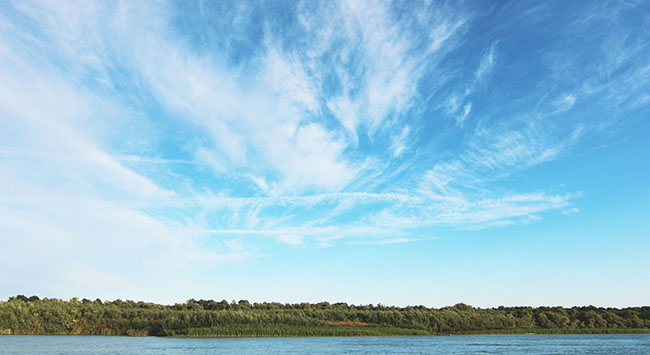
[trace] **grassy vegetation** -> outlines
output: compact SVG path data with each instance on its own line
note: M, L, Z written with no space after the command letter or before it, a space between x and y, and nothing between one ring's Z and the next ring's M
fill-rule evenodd
M505 307L482 309L463 304L436 309L422 306L408 307L388 307L381 305L350 305L343 303L294 304L234 302L203 300L189 300L184 303L169 305L117 300L108 302L72 299L68 301L35 297L15 296L4 302L0 301L0 334L118 335L142 336L224 337L251 336L352 336L482 334L583 334L650 333L650 307L636 307L623 309L588 307Z
M302 336L413 336L432 335L427 330L419 329L398 328L394 327L375 325L353 326L342 326L336 325L325 324L321 325L301 326L275 325L238 325L203 328L191 328L182 332L169 335L174 336L201 337L243 337L247 336L258 337L279 337Z
M570 329L554 328L550 329L538 328L530 328L528 329L502 329L480 330L461 330L451 333L438 333L433 335L514 335L552 334L646 334L650 333L650 328L582 328Z

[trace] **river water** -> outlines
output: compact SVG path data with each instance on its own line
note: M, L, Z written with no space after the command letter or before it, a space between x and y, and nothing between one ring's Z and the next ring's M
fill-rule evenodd
M300 338L181 338L82 336L36 336L0 335L0 354L609 354L650 354L650 334L617 334L615 335L494 335L418 337L322 337Z

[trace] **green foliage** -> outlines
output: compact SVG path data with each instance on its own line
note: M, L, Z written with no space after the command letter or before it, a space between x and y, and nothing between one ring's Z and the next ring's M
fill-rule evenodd
M250 303L244 300L236 301L191 300L170 306L126 300L105 301L74 298L68 301L19 295L0 303L0 334L48 334L158 336L349 336L456 334L590 333L627 333L650 332L650 307L637 307L624 309L587 307L564 308L560 307L505 307L482 309L463 304L438 309L421 306L395 307L322 302L317 304Z

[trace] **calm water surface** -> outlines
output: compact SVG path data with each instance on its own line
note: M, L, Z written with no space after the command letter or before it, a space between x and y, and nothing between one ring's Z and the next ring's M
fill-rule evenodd
M429 337L362 337L290 338L166 338L146 337L142 338L126 337L67 336L0 336L0 354L198 354L340 354L344 353L363 354L645 354L650 354L650 334L617 335L501 335L479 336Z

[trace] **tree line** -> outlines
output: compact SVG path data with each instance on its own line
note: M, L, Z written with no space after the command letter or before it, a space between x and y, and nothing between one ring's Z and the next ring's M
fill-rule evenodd
M68 300L19 295L0 302L0 334L25 334L169 336L242 336L415 335L491 333L585 333L650 332L650 307L611 308L593 307L503 307L483 309L460 303L450 307L430 308L423 306L398 307L379 305L349 305L345 303L304 303L292 304L270 303L251 303L245 300L236 301L190 300L172 305L165 305L127 300L104 301L73 298Z

